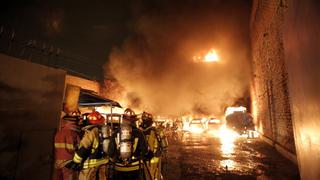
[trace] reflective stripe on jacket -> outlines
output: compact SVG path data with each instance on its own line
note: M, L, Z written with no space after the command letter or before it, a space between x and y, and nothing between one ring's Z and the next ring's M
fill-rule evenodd
M138 170L142 168L143 161L142 163L141 159L140 161L136 161L129 164L125 165L121 163L115 163L115 170L118 171L125 171L125 172Z
M78 130L75 122L64 122L64 123L61 130L56 133L55 137L55 141L54 145L55 149L55 157L56 167L59 168L63 167L68 161L72 160L74 154L77 149L80 139L79 130Z
M84 162L83 167L84 169L91 168L99 166L103 164L107 164L109 161L108 159L102 158L100 159L88 159Z

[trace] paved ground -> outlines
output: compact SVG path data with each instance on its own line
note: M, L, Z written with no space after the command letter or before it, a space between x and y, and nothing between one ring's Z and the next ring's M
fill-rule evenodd
M226 136L222 138L217 137L213 137L210 135L197 135L186 133L181 133L178 138L169 138L170 145L168 151L167 156L164 161L164 178L170 180L174 180L185 179L183 180L195 179L199 180L204 179L241 179L292 180L299 179L299 172L297 166L296 166L288 160L284 158L270 146L261 140L259 139L253 139L241 138L231 139Z

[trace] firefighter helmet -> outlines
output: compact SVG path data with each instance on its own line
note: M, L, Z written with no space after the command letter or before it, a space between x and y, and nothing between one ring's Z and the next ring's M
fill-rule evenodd
M142 115L141 120L142 118L142 122L141 126L142 128L146 128L152 126L153 122L153 119L152 114L146 113L148 112L143 112Z
M79 109L76 110L72 112L69 112L68 115L74 117L80 117L81 115L81 113Z
M63 117L64 120L71 121L79 121L80 119L81 113L79 109L76 109L78 110L66 112L64 116Z
M123 118L124 120L135 121L137 120L135 112L131 109L129 108L128 108L124 111Z
M145 112L142 113L142 118L141 116L142 120L153 119L153 118L152 114Z
M74 107L69 105L65 103L63 103L63 111L67 116L72 117L77 117L81 116L81 113L78 107Z
M97 111L95 111L91 112L90 114L88 114L87 118L87 122L92 125L103 124L105 122L105 118Z

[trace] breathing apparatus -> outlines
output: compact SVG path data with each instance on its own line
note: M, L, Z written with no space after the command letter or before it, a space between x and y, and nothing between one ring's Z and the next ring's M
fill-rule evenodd
M130 109L126 109L122 117L122 121L120 127L120 156L122 160L127 161L131 158L133 151L133 144L132 139L133 133L131 121L135 121L135 112Z

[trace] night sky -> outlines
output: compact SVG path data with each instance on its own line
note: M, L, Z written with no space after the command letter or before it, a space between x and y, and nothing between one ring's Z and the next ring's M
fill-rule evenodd
M51 44L62 49L64 54L101 66L107 59L110 49L114 46L119 44L130 34L132 21L131 10L131 4L129 0L118 0L114 1L96 0L85 1L73 0L20 0L5 0L1 2L0 10L1 12L0 21L0 25L4 25L8 29L14 29L17 39L33 39Z
M93 64L101 68L108 60L112 48L121 46L127 38L135 35L136 31L136 22L144 16L160 15L164 15L180 11L190 13L185 17L190 17L190 15L204 8L212 7L212 11L219 9L221 14L221 8L227 10L223 13L231 13L235 11L247 11L251 5L251 2L247 0L202 0L177 0L173 1L169 0L139 0L135 1L125 0L86 0L88 1L80 0L2 0L0 7L1 16L0 17L0 24L6 28L14 30L17 38L26 40L29 39L35 39L61 48L64 54ZM102 67L100 72L92 72L98 76L102 76ZM161 28L161 23L158 27ZM245 27L249 26L246 23ZM247 34L247 27L245 29Z

